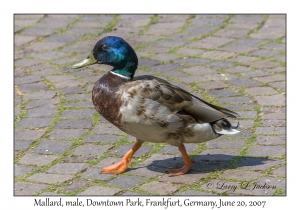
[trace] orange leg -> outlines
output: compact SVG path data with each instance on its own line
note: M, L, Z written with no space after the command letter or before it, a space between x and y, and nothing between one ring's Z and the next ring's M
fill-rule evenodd
M177 176L185 174L191 167L193 162L194 162L188 155L185 148L183 144L181 144L178 148L182 155L183 159L183 160L186 165L179 169L168 169L168 171L170 174L170 176Z
M131 159L134 154L141 146L143 142L139 140L137 140L137 141L132 148L132 149L127 152L123 157L121 161L113 165L102 168L102 173L124 173L122 172L126 171L128 164L131 165Z

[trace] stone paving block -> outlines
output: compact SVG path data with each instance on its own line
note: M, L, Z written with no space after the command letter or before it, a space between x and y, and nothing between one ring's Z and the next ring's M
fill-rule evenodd
M184 71L190 74L196 75L200 75L213 74L217 73L217 71L206 67L200 66L194 66L192 67L191 67L183 69L183 71Z
M264 68L265 69L272 68L278 66L278 64L273 62L271 62L267 60L263 60L261 61L252 62L250 65L250 66L258 69Z
M142 165L153 165L167 167L171 167L182 161L182 159L177 157L175 157L172 155L154 154L152 156L139 164Z
M65 129L71 129L69 128L74 129L72 128L78 129L76 128L87 129L92 128L92 120L63 120L59 121L54 127L56 128Z
M206 147L211 148L217 149L226 148L242 148L246 146L247 145L245 140L211 140L206 143Z
M267 170L268 168L280 165L280 164L284 162L282 160L278 160L265 158L254 158L256 157L251 158L247 157L243 157L240 163L237 164L236 167L248 170L253 170L258 171L263 170Z
M65 107L79 107L88 108L92 108L94 107L92 101L84 101L82 102L74 102L63 104Z
M100 157L108 150L113 146L101 146L90 144L86 144L88 145L84 145L76 147L72 152L72 154L77 155L82 155L80 156L95 158Z
M17 196L24 196L33 195L47 188L49 186L45 184L38 184L26 182L18 182L14 184L14 195Z
M239 113L238 111L239 117L240 118L255 118L257 115L257 111L240 111Z
M100 123L102 124L98 124L94 127L93 131L94 133L103 135L104 134L115 134L113 135L120 134L124 134L123 131L122 131L113 125L109 123Z
M61 118L80 118L78 119L85 118L91 118L96 111L93 109L86 109L82 110L67 110L62 112Z
M36 39L36 36L30 36L20 35L18 34L14 36L14 43L16 46L20 46L31 42L32 41Z
M227 38L241 38L245 36L247 36L247 34L248 34L250 30L248 29L243 29L235 30L229 29L231 30L224 29L220 29L222 30L219 30L213 35Z
M14 84L18 85L32 83L40 82L42 80L40 76L24 76L26 77L15 78L14 83Z
M31 49L35 51L39 51L39 52L47 50L54 50L60 47L61 47L67 43L48 42L38 42L36 43L35 43L28 47L28 49Z
M227 161L232 159L236 156L237 156L240 150L238 149L209 149L211 150L206 150L200 153L199 156L197 156L195 160L198 161L198 160L213 161Z
M285 154L286 152L285 146L251 146L248 151L248 155L253 156L280 156Z
M24 96L24 100L37 99L48 99L53 98L56 94L56 92L52 91L45 91L43 92L34 92L26 93Z
M285 44L277 43L268 43L270 44L263 45L262 48L264 48L274 50L284 51L286 50L286 46Z
M50 118L25 118L21 120L17 125L17 127L28 128L42 128L50 126L52 123L52 119Z
M25 154L19 161L19 163L26 165L31 165L42 166L46 165L50 163L59 157L55 155L46 155L32 154L28 153L30 154Z
M220 176L220 178L227 179L232 179L244 181L249 181L257 178L263 175L262 173L250 171L238 170L231 169L226 171Z
M199 160L199 156L196 156L195 161L197 162L193 163L193 164L191 168L192 169L196 171L207 172L209 172L221 170L227 167L229 163L230 162L220 161L215 161Z
M44 91L48 90L47 86L43 83L41 82L37 82L39 83L28 84L18 85L18 89L19 88L21 92L26 92L33 91L44 90Z
M260 123L262 123L261 125L264 127L272 126L277 127L285 127L286 125L286 121L284 120L264 120Z
M14 136L15 140L34 140L38 139L44 135L45 133L45 131L43 130L15 130Z
M50 117L54 117L57 113L57 106L55 105L49 104L45 104L45 105L33 108L27 111L27 117L32 118L37 118Z
M17 77L22 77L29 76L29 74L22 69L17 70L19 69L15 69L14 71L14 75L15 79ZM20 87L20 86L21 85L17 86Z
M286 114L284 113L264 113L262 116L262 118L263 120L268 119L272 120L281 119L285 120L286 118Z
M258 86L261 84L250 79L237 79L235 80L229 80L228 83L237 87L245 87L254 86Z
M169 174L165 174L165 175L158 179L158 181L165 182L179 183L183 184L187 184L191 185L196 182L207 177L208 175L208 173L202 173L196 172L198 173L193 172L189 172L182 176L178 176L170 177Z
M241 96L242 97L226 97L225 99L225 97L217 99L219 101L217 102L224 103L252 103L252 101L249 97L245 97Z
M234 41L234 39L227 38L215 37L208 37L192 44L191 46L195 47L196 48L205 48L203 49L212 48L216 48L229 42Z
M164 73L169 71L173 71L183 68L180 65L176 64L164 64L162 65L158 65L150 67L149 70L157 73Z
M15 140L14 143L14 150L27 150L34 141L35 140Z
M61 52L47 52L43 53L37 53L33 55L36 59L47 60L49 59L54 60L62 57L66 57L67 55L67 53Z
M63 139L78 138L84 134L84 133L88 131L88 129L56 129L52 131L50 135L50 138Z
M266 182L266 185L273 186L270 188L276 187L276 189L281 189L286 190L286 180L283 178L277 178L269 176L265 177L263 177L257 180L256 183L261 186L265 184Z
M65 99L70 100L87 100L91 101L92 99L92 98L91 94L71 94L67 96L65 96Z
M161 61L173 61L181 57L179 56L178 56L170 54L157 54L159 55L152 56L151 59Z
M95 186L91 187L87 189L81 193L77 194L80 196L84 195L97 196L112 196L120 192L121 190L119 189L106 187L98 186Z
M180 154L179 150L177 149L179 148L171 145L168 145L166 146L161 150L160 149L160 153L167 153L176 154ZM198 146L198 144L185 144L185 146L187 153L192 153Z
M65 35L55 34L55 35L47 37L45 40L47 42L60 42L68 44L69 43L77 41L83 37L81 36L69 36Z
M256 129L256 133L259 134L268 135L268 134L272 135L275 134L279 134L284 135L286 132L286 128L282 127L257 127Z
M268 57L276 55L280 54L279 53L278 51L263 49L259 49L261 50L257 50L250 52L250 55L254 56L263 57Z
M215 69L225 69L233 66L235 65L231 62L227 61L213 61L215 62L208 63L207 66L208 66Z
M276 106L285 105L285 100L286 100L284 95L280 94L276 94L278 95L268 96L256 96L254 97L257 101L258 104L268 106Z
M248 64L254 61L259 60L257 59L259 58L255 57L246 56L239 55L235 57L228 59L231 61L239 62L241 63ZM239 48L239 46L227 46L224 48L228 47L232 47ZM252 47L251 49L254 50ZM252 50L248 50L250 51Z
M175 40L160 40L158 41L153 43L152 46L159 47L168 47L166 48L175 47L179 47L185 44L186 43L181 41Z
M55 86L60 89L69 88L75 88L83 84L81 83L83 82L81 82L74 80L66 80L68 81L63 81L55 83ZM74 93L78 92L82 94L84 94L84 91L73 91Z
M74 180L70 182L70 185L57 188L59 189L57 190L62 190L71 191L73 192L79 190L88 186L91 184L89 181L81 180Z
M256 142L259 144L264 145L271 145L286 144L286 140L285 136L257 136Z
M135 187L137 185L147 180L148 180L148 178L135 176L118 176L117 178L113 179L106 183L109 185L111 185L123 188L127 188L131 189Z
M59 99L57 98L53 98L51 99L34 100L30 100L30 101L26 103L26 107L24 108L29 109L35 108L37 107L47 105L54 105L59 104ZM50 108L50 107L54 108L56 106L49 106L46 108Z
M166 170L165 168L158 167L153 165L149 165L144 167L130 168L129 171L127 172L128 174L139 175L148 177L152 177L165 174Z
M182 78L186 77L189 75L178 71L172 72L171 71L169 72L164 73L165 76L175 78L181 78L182 81Z
M68 94L83 93L84 93L84 90L80 87L76 86L70 87L70 84L67 84L69 86L61 88L61 92L66 95ZM57 88L58 87L57 84L59 83L56 83ZM64 85L66 85L66 84L65 82ZM62 84L58 85L61 86Z
M41 196L65 196L63 194L59 194L55 192L44 192L38 195Z
M191 66L198 65L207 65L211 63L211 60L203 58L180 58L182 59L178 59L176 62L182 65L186 65L186 64Z
M127 191L127 192L124 193L120 196L149 196L149 194L141 193L139 193Z
M156 194L163 195L167 195L175 192L179 189L178 187L168 183L166 183L154 181L155 182L152 182L145 184L140 187L141 190L148 191Z
M32 172L36 170L38 168L34 166L28 166L19 164L15 164L14 167L14 176L22 176L30 172Z
M263 15L236 15L230 19L230 22L245 23L249 24L254 23L259 23L264 21L264 19Z
M87 136L83 141L84 142L90 143L99 142L116 142L121 138L120 136L104 135L97 135L91 134Z
M48 36L56 32L56 30L44 28L27 28L21 33L24 35L42 36Z
M286 166L284 165L272 171L272 174L279 176L286 176Z
M115 164L116 163L122 160L122 158L109 157L107 158L106 158L100 161L96 166L96 167L100 167L100 168Z
M227 88L227 86L224 82L220 81L212 81L214 82L203 83L199 85L197 85L201 88L206 90L219 89Z
M211 193L204 192L193 190L188 190L178 193L174 194L177 196L215 196L215 194Z
M232 52L239 54L244 53L248 53L255 50L257 48L246 46L230 45L225 46L218 49L222 50Z
M63 153L70 148L73 144L72 142L67 141L49 140L43 140L38 146L31 150L29 150L36 153L47 154L61 154Z
M66 28L70 22L71 23L74 19L75 18L63 18L59 19L59 21L55 18L54 18L49 17L45 18L37 24L37 27L54 28Z
M110 154L115 155L124 155L134 146L130 144L131 145L123 145L117 148L115 148L109 152ZM142 156L148 153L153 147L151 146L145 146L141 145L143 146L138 150L136 152L134 155L134 157L137 157Z
M83 171L89 167L89 164L83 163L60 163L62 164L57 164L53 166L50 167L46 172L46 173L63 174L76 174Z
M254 79L260 82L265 83L274 82L281 81L286 79L286 75L284 74L275 74L275 75L263 77L255 78Z
M229 58L235 56L236 54L231 52L217 51L210 51L203 53L201 57L206 58L214 59L215 60L221 60Z
M254 87L252 88L247 88L246 90L249 95L266 95L279 93L272 88L268 87Z
M256 70L256 71L247 72L245 73L241 73L241 75L247 78L251 78L251 79L256 77L260 77L268 75L269 74L265 71L260 70Z
M54 174L40 173L36 173L28 178L29 180L42 183L51 184L60 184L64 182L72 180L74 178L73 175L68 175Z
M104 181L109 179L114 175L112 174L102 174L100 169L98 168L92 168L90 169L89 169L81 175L81 178L88 179L94 179Z
M220 90L213 90L208 92L208 94L214 96L219 97L223 97L234 96L242 94L234 90L230 89L222 89Z
M181 54L191 56L200 55L204 53L206 51L198 49L194 49L183 47L178 49L177 48L177 52Z

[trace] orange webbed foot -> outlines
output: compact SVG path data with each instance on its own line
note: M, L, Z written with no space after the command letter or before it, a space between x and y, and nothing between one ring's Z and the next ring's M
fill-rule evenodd
M113 165L102 168L102 173L106 173L104 174L110 173L114 174L117 173L121 173L125 172L128 166L128 165L132 165L131 159L134 153L139 149L142 144L142 141L137 141L131 150L128 151L124 156L121 161Z
M118 173L122 173L126 171L128 162L126 161L128 160L122 159L121 161L113 165L102 168L101 167L102 173L110 173L114 174Z
M191 167L193 162L196 162L190 158L187 154L185 148L183 144L181 144L178 148L182 155L183 159L183 160L186 165L185 164L182 168L178 169L169 169L167 170L170 175L169 175L170 177L175 176L183 175L184 174L188 172L188 171Z

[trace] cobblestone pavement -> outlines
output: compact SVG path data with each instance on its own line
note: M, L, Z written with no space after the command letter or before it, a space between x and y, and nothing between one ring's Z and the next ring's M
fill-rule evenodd
M285 195L286 133L285 97L286 77L285 58L286 44L285 37L286 17L282 15L15 15L14 110L15 125L14 145L15 155L14 170L15 180L14 189L15 195ZM115 175L100 173L100 168L119 160L133 144L134 139L113 126L95 112L91 99L93 84L111 67L102 65L97 65L77 70L71 69L70 64L85 58L99 39L108 35L116 35L124 38L133 46L139 56L139 69L136 75L151 74L170 80L175 84L211 102L237 111L241 117L237 120L245 129L237 135L221 137L203 144L192 144L186 145L188 152L196 162L188 174L176 177L169 177L166 173L166 168L182 166L182 159L176 147L163 144L145 143L135 156L133 165L126 173Z

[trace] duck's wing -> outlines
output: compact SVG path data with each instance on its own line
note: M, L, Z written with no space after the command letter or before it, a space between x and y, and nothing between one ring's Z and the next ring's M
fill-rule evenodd
M143 76L135 77L133 81L126 83L123 89L126 93L127 97L133 97L137 95L148 101L149 104L149 100L154 101L161 105L165 107L171 112L181 114L187 114L191 116L198 122L212 122L223 118L230 117L237 117L237 113L221 107L211 104L206 101L195 96L189 93L181 88L174 85L162 79L152 76L147 75Z

